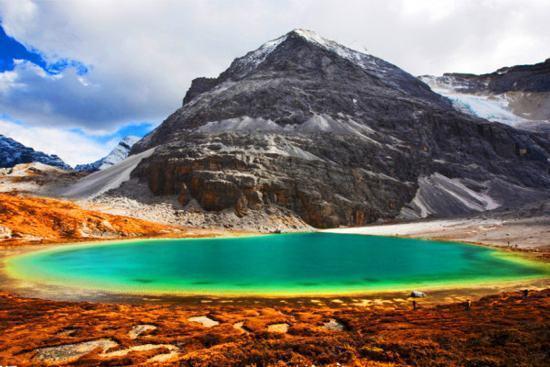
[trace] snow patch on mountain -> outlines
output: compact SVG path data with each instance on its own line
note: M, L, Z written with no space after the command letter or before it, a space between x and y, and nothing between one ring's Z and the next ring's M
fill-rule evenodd
M105 169L114 165L122 161L128 157L131 148L140 138L133 136L127 136L120 141L117 145L108 155L104 157L99 160L89 164L85 164L77 165L75 168L76 171L84 171L93 172Z
M478 81L476 86L472 82L468 83L448 76L439 77L427 76L418 77L427 84L434 92L446 97L451 100L454 108L462 112L494 122L499 122L516 128L533 121L517 114L512 107L510 97L507 93L495 94L487 92L480 92L476 90L481 86L486 88L488 81Z
M288 35L283 35L283 36L265 43L255 50L250 52L241 58L240 58L235 61L238 66L247 69L252 69L256 67L263 62L272 51L279 45L286 40Z
M358 65L367 71L382 75L383 75L390 71L395 71L397 68L393 65L378 58L342 45L334 41L322 37L313 31L302 29L296 29L294 32L307 40L335 53L344 58Z
M528 120L513 113L510 107L509 102L505 95L493 95L469 94L457 92L451 89L432 87L433 91L450 99L456 109L462 112L491 121L503 123L515 127L528 121Z
M403 74L408 76L409 74L390 63L371 55L365 53L342 45L334 41L322 37L313 31L304 29L296 29L276 39L269 41L258 48L242 57L235 60L234 67L242 70L241 74L243 75L254 69L259 65L282 43L292 34L299 36L309 42L336 54L361 67L370 74L381 78L385 77L388 73L394 73ZM391 82L387 79L386 82ZM397 83L391 83L397 85Z

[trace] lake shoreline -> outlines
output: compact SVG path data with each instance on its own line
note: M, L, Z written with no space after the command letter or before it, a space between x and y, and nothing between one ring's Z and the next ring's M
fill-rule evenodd
M513 218L497 216L488 216L474 216L462 218L438 219L428 219L420 221L382 224L375 224L358 227L346 227L323 229L322 232L404 237L405 238L416 238L466 243L518 252L539 254L542 259L550 255L550 216L541 216L518 218Z
M442 300L452 294L460 295L475 294L479 296L525 288L542 289L550 287L550 278L546 276L534 277L528 277L518 280L505 279L501 280L441 282L445 284L428 284L419 287L409 286L404 286L392 288L339 292L311 292L305 295L299 292L289 293L280 292L259 294L238 292L229 293L217 292L200 292L195 293L185 292L144 292L108 290L73 286L67 286L63 284L48 284L20 279L15 279L6 273L6 263L9 258L37 251L61 250L69 246L79 247L100 245L105 246L128 242L160 239L159 236L147 239L116 240L102 241L92 241L58 244L17 246L2 250L0 257L0 288L24 296L36 296L47 299L77 301L126 302L134 303L145 302L150 299L172 302L192 303L197 300L228 299L234 299L247 300L252 303L265 299L269 301L287 301L318 298L324 299L343 298L362 298L383 299L400 298L404 297L414 289L428 293L434 299ZM516 255L521 259L543 265L548 259L540 256L539 252L511 249L496 247L497 250ZM263 234L237 233L230 233L230 237L253 236L263 236ZM472 245L496 248L481 244L469 244ZM194 238L192 235L184 238ZM198 238L210 238L202 236ZM172 237L168 239L178 239Z

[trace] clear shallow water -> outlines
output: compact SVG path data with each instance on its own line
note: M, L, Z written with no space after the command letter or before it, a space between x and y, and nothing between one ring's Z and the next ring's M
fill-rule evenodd
M416 287L445 286L514 280L548 275L548 268L487 248L462 244L400 238L324 233L306 233L232 238L204 239L154 240L123 242L85 246L72 246L28 254L9 259L7 269L12 276L42 283L133 293L213 294L339 294L387 290L408 289Z

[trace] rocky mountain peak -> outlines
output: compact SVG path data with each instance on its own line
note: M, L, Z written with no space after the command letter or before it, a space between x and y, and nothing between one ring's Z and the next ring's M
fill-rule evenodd
M394 65L374 56L358 51L322 37L313 31L301 29L295 29L280 37L265 43L255 50L234 60L226 71L220 74L219 78L199 78L194 80L184 99L184 105L200 94L213 90L226 82L237 81L249 78L257 80L260 74L272 73L315 73L324 78L336 77L338 73L334 73L335 69L352 69L369 77L368 83L375 85L382 86L409 94L413 93L433 101L437 98L430 94L428 88L411 75Z
M279 48L287 48L296 51L301 47L313 46L321 48L353 63L367 71L376 75L381 76L389 72L403 71L395 66L381 59L357 50L347 47L336 42L325 38L313 31L304 29L295 29L280 37L265 43L257 49L248 53L244 56L236 59L232 64L229 69L238 75L245 75L253 70L261 64L272 54ZM307 62L305 56L316 58L323 55L317 54L312 54L306 55L302 54L300 57L300 62ZM282 53L279 57L288 57L292 54L286 53Z
M333 130L353 132L356 121L382 120L398 115L409 117L423 110L436 108L443 111L452 109L450 102L432 91L426 84L396 66L376 57L359 52L325 39L310 31L294 30L233 61L229 67L216 78L199 78L194 80L184 99L184 105L171 116L156 130L133 148L133 152L143 151L163 142L176 131L224 131L228 129L253 129L257 132L275 130L295 134L303 130L314 131L328 131ZM365 123L360 123L361 129L365 128ZM409 101L404 106L403 100Z
M194 80L184 99L184 104L151 133L133 146L132 154L147 151L154 147L154 152L139 163L132 175L157 195L176 195L182 205L192 205L213 212L231 209L244 219L251 210L273 213L288 210L314 226L362 225L379 219L423 217L433 215L454 215L491 209L549 195L550 176L547 166L550 155L550 142L546 137L532 134L468 115L454 109L449 100L434 92L423 82L396 66L381 59L346 47L305 30L294 30L234 60L229 67L216 78L200 78Z

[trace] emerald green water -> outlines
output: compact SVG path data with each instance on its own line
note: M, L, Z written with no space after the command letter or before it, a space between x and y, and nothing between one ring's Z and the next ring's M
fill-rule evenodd
M386 290L408 289L422 287L473 284L548 276L548 268L487 248L462 244L411 239L343 234L307 233L230 238L150 240L83 246L72 246L22 255L9 259L7 269L12 276L42 283L123 292L189 294L285 294L289 295L326 294L340 294Z

